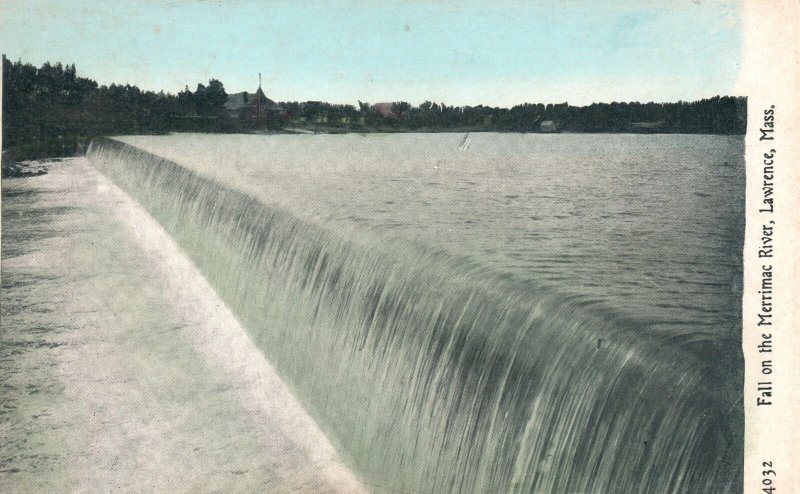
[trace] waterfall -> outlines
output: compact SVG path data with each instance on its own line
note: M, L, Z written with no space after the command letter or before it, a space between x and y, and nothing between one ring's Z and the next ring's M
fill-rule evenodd
M381 492L556 492L591 493L734 492L741 490L742 434L741 374L724 368L714 356L731 350L728 343L665 335L586 298L489 269L468 258L432 248L351 234L307 219L216 182L178 164L118 141L104 139L93 142L87 154L92 164L142 204L159 221L203 273L341 453L366 484Z

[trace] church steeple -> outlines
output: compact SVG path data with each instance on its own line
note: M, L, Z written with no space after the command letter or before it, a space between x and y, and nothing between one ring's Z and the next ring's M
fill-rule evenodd
M261 73L259 73L259 83L258 88L256 92L256 96L259 100L264 99L266 99L266 96L262 88L262 80Z
M257 110L257 123L261 121L263 116L262 107L262 99L267 99L263 92L261 85L261 73L259 73L259 84L258 88L256 92Z

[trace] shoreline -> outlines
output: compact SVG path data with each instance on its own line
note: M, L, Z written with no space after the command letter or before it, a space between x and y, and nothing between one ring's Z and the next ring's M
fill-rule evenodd
M265 136L280 135L341 135L352 134L363 135L416 134L509 134L532 135L621 135L636 136L640 135L655 136L722 136L744 138L746 134L730 133L717 134L711 133L625 132L575 132L569 131L547 132L532 132L504 130L471 129L467 128L445 129L350 129L324 128L310 129L296 128L290 128L277 130L241 132L180 132L176 131L160 133L150 133L112 134L81 139L83 146L76 149L72 152L53 154L38 154L15 156L19 150L12 148L3 150L2 163L2 178L14 178L31 175L17 168L20 163L54 161L85 156L86 147L93 139L133 135L150 135L159 136L175 134L239 135L261 135Z

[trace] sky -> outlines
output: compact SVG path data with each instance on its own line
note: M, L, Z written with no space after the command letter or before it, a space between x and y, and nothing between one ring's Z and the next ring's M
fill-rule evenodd
M586 104L593 102L694 100L719 94L732 95L741 62L741 6L739 1L705 0L532 1L358 0L331 1L153 0L0 0L0 48L12 61L76 63L78 74L103 84L128 83L147 89L173 92L218 78L229 93L256 89L260 72L267 95L277 101L321 100L337 103L407 101L416 104L428 100L454 105L479 104L506 106L527 102Z

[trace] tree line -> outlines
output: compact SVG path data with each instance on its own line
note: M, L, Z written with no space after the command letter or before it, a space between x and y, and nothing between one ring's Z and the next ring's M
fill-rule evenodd
M376 111L376 106L359 100L359 108L352 105L338 105L315 101L280 103L290 114L289 121L294 125L333 130L340 128L351 130L432 132L441 131L549 132L602 133L664 133L742 135L746 132L746 97L716 96L694 102L654 103L625 102L595 103L585 106L572 106L567 103L557 104L526 103L507 108L487 106L452 106L442 103L427 101L417 106L402 101L389 103L389 111Z
M93 136L150 133L163 133L173 131L226 131L222 126L225 120L219 118L227 98L223 84L214 78L206 85L198 84L194 92L187 88L177 94L141 90L137 87L127 84L98 85L96 81L77 75L75 65L66 65L45 63L40 67L18 61L13 63L3 56L3 148L12 150L19 159L76 154Z
M98 85L96 81L77 75L75 65L45 63L40 67L18 61L13 63L3 56L3 148L12 150L15 160L79 154L92 137L106 135L160 133L187 131L202 132L243 132L255 130L241 121L224 115L224 107L228 97L222 82L214 78L190 91L188 87L176 94L142 90L131 84ZM485 106L454 106L428 101L416 106L401 101L374 105L360 101L358 106L334 104L316 101L278 103L283 110L268 121L272 130L289 130L296 128L335 132L409 132L468 131L530 132L549 131L576 132L640 132L665 133L744 134L746 129L746 98L720 96L693 102L661 103L597 103L586 106L572 106L568 104L523 104L508 108Z

